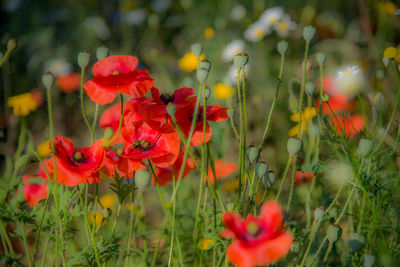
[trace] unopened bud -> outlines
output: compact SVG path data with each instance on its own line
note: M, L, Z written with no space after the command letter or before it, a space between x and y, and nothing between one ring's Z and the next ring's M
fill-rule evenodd
M296 155L301 151L303 144L303 143L300 139L296 137L292 137L291 139L290 137L287 143L287 149L290 155L292 156Z
M42 82L46 89L51 89L53 87L55 79L54 80L54 76L53 73L49 72L46 72L46 73L42 75Z
M134 178L135 180L135 184L138 189L143 189L148 185L150 180L150 176L149 172L148 172L144 170L140 170L136 171L136 174Z
M208 70L204 68L199 68L197 71L197 79L200 83L204 83L207 79L208 78L209 70Z
M303 35L304 39L308 42L314 37L316 32L316 27L315 29L312 25L304 27L303 31Z
M209 88L205 88L204 93L206 99L208 99L211 94L211 90Z
M319 53L316 54L316 58L317 62L319 65L323 65L325 62L326 58L326 54L324 53L319 52Z
M268 165L264 162L257 162L255 166L255 173L257 177L257 178L261 179L266 176L268 175L268 171L269 169Z
M21 170L25 169L29 162L30 157L28 156L30 155L25 155L18 157L16 160L15 165L15 169L17 170Z
M192 53L198 57L200 56L203 50L202 44L198 43L193 43L195 44L192 44L190 48Z
M375 263L376 257L372 255L368 254L364 254L363 257L363 267L373 267Z
M104 135L103 136L105 140L107 140L111 139L112 135L113 137L114 131L111 127L107 127L104 132Z
M287 42L283 40L279 42L278 41L277 47L278 51L282 56L287 52L288 48L288 42Z
M176 108L174 104L170 102L166 107L166 109L169 115L173 117L174 117L176 112Z
M366 242L366 238L362 235L357 233L351 233L350 238L348 242L350 248L352 253L362 250L364 247Z
M373 142L371 140L367 139L361 139L359 143L359 156L362 158L366 157L372 150L373 146Z
M333 244L335 242L340 238L342 234L342 230L340 226L338 225L330 225L327 230L327 237L329 242Z
M308 95L313 96L313 95L315 91L315 86L313 82L307 82L305 85L305 90Z
M270 171L269 170L268 175L264 176L262 181L263 181L264 184L267 188L270 187L275 184L277 175L272 171Z
M259 149L252 145L248 147L246 153L247 151L247 157L250 163L253 163L258 159L260 151L259 150Z
M324 216L325 212L323 208L324 207L317 207L314 211L314 220L317 221Z
M18 44L17 40L15 38L11 38L7 43L7 51L10 52L14 51L17 48Z
M82 70L83 69L86 68L89 64L90 59L90 55L87 51L83 51L78 54L78 64Z
M249 57L247 53L242 52L237 54L234 57L234 64L237 69L241 69L243 67L248 63Z
M96 56L97 60L101 60L107 57L109 53L109 49L107 47L103 46L102 47L98 47L96 50Z

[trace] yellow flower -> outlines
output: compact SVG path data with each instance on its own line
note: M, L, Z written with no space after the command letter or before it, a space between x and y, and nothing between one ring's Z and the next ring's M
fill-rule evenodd
M384 57L387 58L391 59L396 57L398 53L397 49L394 47L389 47L385 49L384 53Z
M203 250L207 250L212 247L210 246L213 242L213 240L207 238L203 238L205 239L200 240L197 245L199 249Z
M234 95L234 89L223 83L216 83L214 87L214 93L216 98L219 99L223 100L228 98Z
M109 208L110 208L115 205L116 201L115 196L112 194L108 194L101 196L99 200L100 202L102 207L106 209Z
M290 137L297 136L298 132L299 125L298 124L296 125L289 130L288 134ZM303 132L307 130L307 124L302 121L302 127L301 132Z
M190 72L191 72L197 69L198 61L196 55L191 52L187 52L183 57L178 60L178 64L179 68L185 71ZM205 58L204 54L201 54L200 57L200 61Z
M28 116L31 111L35 111L38 107L38 104L34 97L33 97L31 93L23 93L25 94L18 95L11 97L8 98L7 102L7 106L9 107L13 107L13 112L15 116Z
M204 31L204 35L206 39L210 39L214 37L215 33L214 29L210 27L207 27Z
M101 212L96 212L96 226L100 225L103 219L103 216ZM94 220L94 212L90 212L89 216L88 220L89 218L89 223L92 224L93 224Z
M397 54L395 58L393 59L397 62L400 62L400 43L399 46L398 44L396 48L397 50Z
M397 10L397 9L396 5L392 2L382 2L380 3L382 10L383 8L383 11L390 15L394 15L394 14Z
M48 140L38 145L36 151L37 149L37 153L41 156L40 157L44 158L49 156L51 151L50 146L50 140Z
M310 108L311 107L306 107L303 112L302 115L302 121L301 132L303 132L307 130L307 122L311 119L316 116L317 113L315 108L314 107ZM298 135L299 125L297 124L289 130L288 135L291 137ZM291 115L290 119L294 122L299 122L300 114L298 113L294 113L296 114Z

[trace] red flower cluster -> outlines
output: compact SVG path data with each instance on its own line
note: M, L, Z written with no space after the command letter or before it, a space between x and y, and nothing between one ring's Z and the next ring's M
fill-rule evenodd
M183 152L179 135L166 108L168 103L173 103L176 108L176 122L183 133L188 138L197 100L194 88L183 87L176 90L172 95L162 94L158 89L153 87L153 80L149 75L148 71L143 69L136 69L138 62L137 58L132 56L111 56L97 62L92 70L95 77L84 84L84 88L92 101L99 104L111 103L115 98L117 92L132 96L123 105L123 118L121 130L117 137L121 114L121 102L106 109L100 119L99 124L105 131L111 131L115 140L110 144L116 148L104 147L103 142L99 141L94 142L90 147L76 149L70 139L60 136L54 138L55 153L57 166L57 183L73 186L85 183L91 184L101 182L99 174L101 172L111 177L116 173L120 176L131 178L135 170L145 168L146 159L156 166L155 172L160 185L165 185L172 180L174 170L177 178L180 168L184 165L183 177L196 167L192 159L188 159L183 163ZM217 106L206 106L206 121L220 122L228 119L226 108ZM195 119L196 123L191 145L202 145L203 123L203 107L199 107L199 112ZM51 176L54 177L54 163L52 159L45 161ZM210 140L212 133L211 125L206 124L206 143ZM150 89L152 97L148 99L144 96Z
M264 204L261 208L261 217L255 217L250 213L243 222L238 214L230 212L226 212L223 216L223 223L228 229L220 235L223 237L230 238L236 238L229 246L227 250L227 256L231 263L241 267L264 266L272 263L283 257L289 252L292 242L292 235L282 232L282 225L283 217L279 204L275 202L271 201Z

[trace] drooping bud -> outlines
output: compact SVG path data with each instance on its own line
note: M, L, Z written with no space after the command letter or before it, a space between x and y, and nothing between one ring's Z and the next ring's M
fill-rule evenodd
M305 90L308 95L313 96L313 95L315 91L315 86L313 82L307 82L305 85Z
M350 248L352 253L362 250L364 247L366 242L366 238L362 235L358 233L351 233L350 238L348 242Z
M361 139L359 143L359 156L362 158L366 157L372 150L373 146L373 142L371 140L367 139Z
M18 157L16 160L15 165L15 169L17 170L21 170L25 169L28 164L30 159L29 155L25 155Z
M9 52L9 53L13 51L17 48L18 44L17 40L14 38L10 38L8 42L7 43L7 52Z
M166 107L166 109L169 115L173 117L174 117L176 112L176 108L174 104L170 102Z
M316 58L317 62L319 65L323 65L325 62L326 58L326 54L324 53L319 52L319 53L316 54Z
M257 148L253 145L252 145L248 147L246 153L247 151L247 157L250 163L253 163L258 159L259 155L260 152L258 148Z
M288 48L288 42L287 42L283 40L279 42L278 41L277 47L278 51L282 56L287 52Z
M341 227L338 225L330 225L327 230L327 237L329 242L333 244L335 242L341 237L342 231Z
M372 255L368 254L364 254L363 257L363 267L373 267L375 263L376 257Z
M191 49L190 47L192 53L198 57L200 56L203 50L202 44L198 43L195 43L191 45Z
M90 59L90 55L87 51L83 51L78 54L78 64L82 70L83 69L86 68L89 64Z
M101 60L107 57L109 53L109 49L107 47L103 46L96 48L96 56L97 60Z
M303 145L303 143L300 139L296 137L291 137L293 138L289 138L287 144L287 150L291 156L297 155L301 150Z
M135 184L138 189L144 189L149 183L151 177L150 176L149 172L148 172L144 170L137 170L134 178L135 180Z
M111 127L107 127L104 132L104 135L103 136L105 140L107 140L112 139L110 138L114 135L114 131Z
M268 175L269 166L264 162L257 162L255 166L255 173L257 177L257 178L261 179Z
M308 26L304 27L303 32L303 38L308 42L314 37L316 32L316 28L310 25L311 26Z
M53 87L55 79L54 78L54 74L50 72L47 72L42 75L42 82L46 89L51 89Z
M317 221L324 216L325 212L323 208L324 207L317 207L314 211L314 220Z
M247 53L242 52L237 54L234 57L234 64L237 69L241 69L243 67L248 63L249 57Z

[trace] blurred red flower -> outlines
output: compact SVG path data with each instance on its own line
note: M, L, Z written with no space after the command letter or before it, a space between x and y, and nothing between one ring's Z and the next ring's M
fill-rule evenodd
M48 181L44 179L42 183L32 183L32 178L28 175L24 175L22 178L23 188L22 186L23 193L25 197L25 200L30 207L32 208L39 203L39 201L47 197L48 195ZM36 176L38 177L45 178L41 176L44 175L44 170L42 175L41 172Z
M58 88L62 91L66 93L70 93L79 89L80 87L81 77L80 73L70 73L70 74L59 76L56 79L56 84Z
M340 115L336 115L336 119L334 116L331 116L331 122L334 126L336 130L338 135L342 135L344 133L345 137L348 138L352 138L357 134L365 129L365 123L364 119L362 115L354 115L349 117L345 117Z
M85 91L92 101L98 104L102 105L110 103L114 101L117 92L128 94L134 97L142 97L153 87L154 81L150 76L148 71L145 69L136 69L139 60L134 56L120 55L113 55L115 56L110 56L96 62L92 69L92 71L95 77L84 84Z
M255 217L250 213L243 222L238 214L230 212L225 212L223 216L223 223L227 230L220 235L227 238L236 238L228 247L227 252L227 256L231 263L241 267L261 266L270 264L282 258L289 252L292 242L292 235L282 232L282 226L283 216L279 204L273 201L269 201L262 206L260 217Z
M59 184L63 184L69 186L75 186L84 183L92 184L95 183L100 183L99 174L99 170L103 164L104 154L103 143L100 141L95 141L90 147L75 149L71 139L61 136L54 137L54 144L56 153L57 169L57 180ZM47 167L53 172L54 168L53 159L49 159L46 163Z
M306 183L312 181L312 180L314 177L314 176L313 172L308 172L296 171L295 178L295 184Z
M195 95L194 97L195 91L193 88L186 87L182 87L174 91L172 95L170 94L160 93L158 89L156 88L152 88L151 91L152 97L154 102L161 105L168 105L168 103L172 103L176 106L179 106L189 104L195 104L196 100L196 99Z
M235 163L226 162L221 159L219 159L214 162L214 163L216 178L217 180L225 178L236 171L237 169L237 164ZM208 176L210 179L211 183L215 183L213 182L215 181L211 166L208 169ZM208 182L207 177L204 177L204 181L207 182Z

